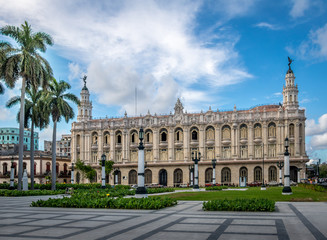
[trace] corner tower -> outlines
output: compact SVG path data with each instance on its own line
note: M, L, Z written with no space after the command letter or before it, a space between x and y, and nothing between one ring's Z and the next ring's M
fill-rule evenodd
M289 60L289 65L288 63L289 68L286 74L285 79L285 84L283 87L283 105L285 108L286 109L296 109L299 107L298 98L298 86L294 84L295 77L293 72L291 68L291 64L293 61L292 59L288 58Z
M84 83L84 87L82 89L80 94L81 98L80 100L80 104L78 107L78 113L77 120L78 122L85 121L92 119L92 103L89 99L89 95L90 96L88 88L86 86L86 82L87 76L84 76L83 79Z

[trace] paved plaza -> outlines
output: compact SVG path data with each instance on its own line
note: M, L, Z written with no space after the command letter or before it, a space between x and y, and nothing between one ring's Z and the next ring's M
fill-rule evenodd
M267 240L274 239L327 239L327 203L323 202L313 203L298 202L294 203L284 202L276 202L277 211L273 213L231 212L206 212L202 210L202 201L180 201L177 206L160 210L127 210L52 208L35 208L29 207L30 203L38 199L47 199L49 196L36 196L34 197L0 197L0 239L113 239L117 240L138 239L163 239L176 240L181 239L185 240L200 239L263 239Z

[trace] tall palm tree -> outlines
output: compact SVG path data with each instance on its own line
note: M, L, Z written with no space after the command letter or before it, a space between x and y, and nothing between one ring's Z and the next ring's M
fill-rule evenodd
M74 118L74 112L72 108L65 100L69 100L78 105L79 105L80 101L74 94L65 92L72 87L66 82L62 81L62 80L58 82L55 78L53 78L49 85L49 89L44 98L45 110L52 118L53 124L52 152L52 169L51 178L52 182L51 189L53 190L57 189L55 184L56 182L56 132L57 122L60 122L61 118L64 118L67 123L70 119Z
M7 57L8 56L8 52L12 51L10 50L12 49L10 44L6 42L0 42L0 79L1 81L2 76L1 78L2 70L1 72L2 68L2 64ZM3 94L4 92L4 87L2 83L0 82L0 94Z
M47 126L49 123L49 117L44 114L43 109L43 103L42 98L43 90L38 90L33 87L32 88L26 89L25 108L24 107L25 112L24 127L27 128L29 127L29 122L31 122L31 127L30 154L30 170L31 186L31 190L34 190L34 128L35 126L40 128L40 130ZM19 96L17 96L12 98L7 102L6 106L10 108L18 104L21 100ZM17 120L19 123L20 117L20 110L17 115Z
M45 87L52 74L52 70L47 60L40 55L39 52L45 52L47 48L47 45L52 45L53 43L51 36L43 32L34 33L30 25L26 22L19 27L9 26L10 25L0 28L0 33L11 38L16 41L18 47L12 47L5 58L1 60L0 67L1 65L0 78L4 80L9 87L14 87L18 79L22 78L22 82L20 108L19 145L19 157L18 180L18 190L21 190L21 184L23 169L23 156L24 122L24 112L25 114L24 105L25 93L26 87L33 86L37 89L40 86ZM0 46L2 50L4 48Z

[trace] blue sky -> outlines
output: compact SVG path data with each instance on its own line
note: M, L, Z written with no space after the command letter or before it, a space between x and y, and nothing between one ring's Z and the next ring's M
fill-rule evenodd
M138 88L138 99L137 114L152 113L168 113L172 111L177 98L181 98L187 112L206 111L211 106L213 110L219 109L246 108L261 104L282 102L282 90L285 74L288 68L287 55L295 60L292 66L299 89L300 107L306 109L306 134L307 152L312 159L321 158L324 162L327 157L327 85L326 81L327 63L327 2L322 0L265 1L261 0L169 1L99 1L84 0L86 1L14 0L8 1L0 0L0 26L9 25L20 25L26 20L30 23L35 31L44 31L53 36L55 45L50 47L45 55L53 68L55 77L69 82L72 86L71 91L79 96L83 84L80 78L85 74L88 76L88 85L93 103L93 117L121 116L126 110L129 116L135 115L134 91ZM15 89L6 91L0 98L0 127L17 127L15 116L18 109L5 109L5 102L11 97L19 94L19 83ZM63 122L58 126L58 136L70 131L71 122L67 124ZM52 130L51 126L40 133L40 143L45 139L51 139ZM1 36L0 40L9 40Z

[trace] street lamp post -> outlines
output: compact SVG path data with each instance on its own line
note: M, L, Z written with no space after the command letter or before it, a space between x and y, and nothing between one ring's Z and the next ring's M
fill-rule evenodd
M289 143L289 142L288 138L285 138L285 145L284 162L284 186L282 192L283 195L290 195L292 194L292 190L290 186L290 170L289 159L289 155L290 155L288 151Z
M147 191L144 184L144 170L145 166L144 157L144 146L142 140L143 142L144 136L144 132L142 127L141 126L139 133L139 139L140 141L138 149L139 149L138 154L138 186L136 190L136 194L137 194L141 197L147 197Z
M193 189L194 191L198 191L199 190L198 179L198 162L199 162L201 158L201 154L200 152L196 153L198 152L192 152L192 161L194 161L194 182Z
M74 163L72 163L71 177L71 183L74 184Z
M277 166L279 169L279 185L282 186L282 169L284 165L284 163L283 162L279 162L278 161Z
M262 183L261 190L266 190L266 187L264 183L264 169L265 171L264 166L264 142L262 145L262 154L263 160L262 165L263 163L262 176Z
M319 169L320 161L322 160L318 159L317 164L317 183L319 183Z
M11 161L11 165L10 180L10 185L9 189L12 190L14 189L14 158L12 155Z
M213 173L212 184L215 185L216 184L216 180L215 176L216 176L215 172L216 162L217 160L216 159L212 159Z
M103 188L107 187L105 185L105 167L106 155L104 154L103 153L101 157L102 165L102 188Z
M192 165L189 166L190 174L190 184L193 188L193 175L194 169Z

